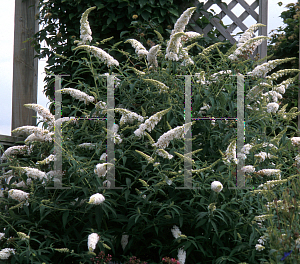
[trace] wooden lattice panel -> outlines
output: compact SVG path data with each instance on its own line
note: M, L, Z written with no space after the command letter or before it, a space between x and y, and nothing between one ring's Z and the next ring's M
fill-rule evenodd
M267 36L267 27L268 4L268 0L255 0L252 4L248 4L245 0L233 0L226 6L222 3L216 2L218 1L209 0L203 5L202 9L207 10L214 4L218 5L222 11L218 14L217 13L217 18L210 19L210 23L203 29L196 24L196 20L202 15L209 19L209 16L207 12L201 11L201 14L195 12L190 20L190 24L193 29L197 32L206 36L209 31L215 27L219 31L220 35L218 37L220 41L229 40L233 45L236 41L231 34L237 27L241 29L244 33L248 28L243 22L248 16L252 16L257 23L261 23L266 25L266 27L259 28L259 35L263 35ZM267 55L267 43L266 40L258 49L261 59ZM220 22L227 15L233 22L226 30ZM241 15L237 17L232 10L238 3L245 10ZM193 3L196 8L200 1L196 0ZM259 15L255 10L259 5ZM186 6L183 4L183 9Z

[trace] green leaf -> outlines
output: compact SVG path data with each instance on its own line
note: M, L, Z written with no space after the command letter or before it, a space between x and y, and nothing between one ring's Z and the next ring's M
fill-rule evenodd
M141 13L141 17L142 16L144 20L148 21L150 17L150 13L149 13L145 11Z
M218 230L216 225L214 221L211 221L211 223L218 236L220 236L218 234Z
M167 2L166 0L159 0L160 5L161 7L165 5Z
M168 11L172 14L177 17L179 17L179 15L177 11L178 10L176 10L172 8L168 9Z
M130 33L130 31L122 31L120 34L120 38L122 38L122 36L128 33Z
M63 215L62 219L63 223L63 224L64 230L65 228L69 214L69 211L68 210L64 212Z
M140 8L141 8L145 7L143 6L147 4L147 0L139 0Z
M113 18L111 17L110 16L107 20L107 25L108 25L112 22Z

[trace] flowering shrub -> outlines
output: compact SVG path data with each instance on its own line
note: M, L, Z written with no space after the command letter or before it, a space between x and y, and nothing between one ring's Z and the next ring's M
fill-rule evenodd
M292 179L294 171L289 167L290 153L286 148L289 122L299 114L293 109L288 113L275 102L270 101L285 91L292 80L277 84L276 79L297 70L282 70L269 75L270 70L287 60L272 61L261 65L248 58L262 38L252 39L254 30L261 25L254 25L247 30L238 44L239 53L235 46L224 55L219 49L218 43L206 48L196 56L190 56L189 51L199 43L186 44L202 36L194 32L184 32L185 27L196 8L192 7L186 10L176 22L169 41L165 42L160 33L156 33L161 42L148 50L136 40L130 39L126 42L136 51L134 55L127 54L128 60L121 63L99 47L92 45L92 33L86 15L94 9L89 9L82 15L81 33L74 57L78 54L88 57L72 61L79 66L71 81L61 92L71 94L73 101L61 107L71 109L71 116L56 120L48 110L33 104L24 105L37 111L43 118L43 130L28 126L15 129L14 133L28 133L24 147L13 147L6 150L1 159L9 166L2 174L1 209L0 226L4 231L2 238L6 259L10 251L11 262L66 263L91 263L91 255L96 256L96 252L110 253L114 261L124 261L125 256L135 256L134 263L141 259L151 264L163 261L186 263L209 263L244 262L257 263L265 258L264 249L272 250L256 243L262 232L255 220L259 220L259 214L264 212L264 200L254 199L252 195L259 195ZM235 121L221 120L213 117L236 117L237 74L250 75L245 83L245 114L246 126L244 147L237 150ZM54 163L58 154L54 152L54 129L60 125L62 129L62 185L70 189L44 189L52 186L56 178ZM192 133L192 172L193 188L185 188L184 161L184 136L190 128ZM115 107L114 111L116 123L110 128L106 127L105 119L111 110L107 106L107 74L116 76L114 86ZM193 93L192 102L192 116L200 119L185 124L185 82L181 75L191 75ZM228 189L236 186L235 168L242 159L247 163L242 169L246 174L246 185L253 189ZM106 148L108 131L113 132L115 164L109 163ZM94 85L86 85L85 80L76 79L76 72L89 71ZM111 170L115 172L115 186L122 189L111 188L112 184L106 173ZM14 238L21 231L27 236L26 240ZM273 93L262 93L267 89L272 89ZM131 65L132 57L139 62ZM15 251L7 248L11 243ZM289 126L292 133L296 128ZM173 259L162 258L167 255ZM211 117L205 120L199 118Z

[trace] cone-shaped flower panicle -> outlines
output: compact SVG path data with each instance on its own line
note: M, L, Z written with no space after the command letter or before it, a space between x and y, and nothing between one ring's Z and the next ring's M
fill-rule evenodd
M178 249L178 260L180 263L181 264L185 264L186 256L186 251L183 250L183 248L179 248L181 249Z
M254 167L251 165L246 165L248 166L244 166L241 170L246 173L251 173L255 172L255 167Z
M215 192L221 192L223 188L222 182L221 184L219 181L213 181L211 184L211 189Z
M171 35L173 35L179 32L183 32L185 29L185 27L188 23L191 17L196 9L196 7L191 7L184 11L176 22L174 26L174 28L171 33Z
M91 204L98 205L102 204L105 200L105 197L101 194L97 193L93 195L90 198L88 203Z
M5 248L1 250L0 253L0 259L10 259L8 258L12 255L10 254L15 254L15 249L9 248Z
M237 46L238 48L242 46L249 40L254 36L254 32L260 27L264 27L266 25L259 23L257 24L255 24L249 27L241 36L238 42Z
M21 155L28 154L29 152L29 147L25 145L23 146L14 146L10 147L7 149L5 151L1 157L2 162L3 161L7 159L7 157L18 154L23 154Z
M177 239L182 234L178 226L174 225L172 229L171 230L172 233L175 239Z
M148 53L147 56L147 60L149 64L149 66L159 67L158 66L157 57L157 53L158 53L161 47L160 45L156 45L152 47L151 48Z
M114 110L117 112L122 113L122 116L120 121L120 125L123 125L128 122L128 123L133 124L134 120L139 120L137 121L142 122L144 121L144 117L137 114L133 112L126 109L120 108L115 108Z
M121 245L123 250L125 250L125 248L128 243L128 241L129 235L123 234L121 240Z
M114 165L110 163L100 163L96 165L96 169L94 171L96 175L97 173L98 177L105 177L105 176L107 172L107 170L108 170Z
M45 178L47 178L46 173L35 168L25 167L12 167L12 168L23 171L25 172L27 176L33 179L37 179L42 180ZM49 158L51 156L50 154Z
M230 59L234 61L238 60L240 56L243 60L245 55L253 54L253 53L258 46L264 41L270 39L269 37L263 36L260 36L250 39L242 45L235 50L234 53L227 57Z
M72 50L80 49L84 49L90 52L96 57L106 64L107 64L107 67L115 66L119 66L119 62L116 60L111 56L103 50L100 48L92 46L85 45L81 45Z
M100 238L100 237L97 233L93 233L89 235L88 238L88 248L90 252L93 252L95 249L98 242Z
M96 99L92 96L90 96L83 92L76 89L70 88L63 88L65 89L61 89L62 94L63 93L66 93L70 95L74 98L84 102L86 104L87 104L94 101Z
M274 115L277 111L279 107L279 104L275 102L271 103L270 102L267 106L267 112L270 113L274 113Z
M184 35L181 40L187 40L185 41L189 40L193 40L197 39L204 36L202 35L204 34L200 34L196 32L190 31L186 32L183 33L185 33L185 37Z
M51 114L49 110L40 105L36 104L24 104L24 107L31 109L32 109L37 112L40 116L42 116L45 121L53 123L55 119L55 117Z
M49 133L49 131L48 130L44 130L38 127L34 126L21 126L23 127L19 127L13 130L12 133L15 133L16 135L20 133L30 134L35 133L37 136L37 134L44 135Z
M81 42L78 44L86 44L88 40L89 41L91 42L92 40L92 32L90 28L90 26L88 20L88 16L90 12L96 8L94 5L94 7L88 8L82 15L80 21L80 36Z
M124 42L125 43L130 43L133 47L134 49L135 47L135 53L139 56L137 57L141 58L148 55L148 52L144 46L138 41L134 39L129 39Z
M294 59L296 58L288 58L284 59L278 59L270 61L267 62L257 66L250 72L247 74L259 77L266 77L266 74L272 70L277 66L283 63L285 63Z
M192 123L191 121L190 123L186 124L182 125L184 126L179 126L175 128L170 130L162 135L158 140L157 143L152 144L152 146L159 148L164 149L169 145L170 141L174 139L175 138L177 139L182 138L184 137L184 133L185 135L190 127L191 127Z
M10 189L12 190L8 191L9 197L11 197L11 198L20 202L25 201L29 199L29 194L23 191L16 189Z
M48 156L48 157L41 161L39 161L36 163L42 165L49 164L51 162L56 160L56 156L52 154Z
M26 145L30 143L37 142L47 142L45 141L52 142L53 140L53 138L55 134L54 132L51 132L49 133L41 135L43 134L37 134L33 133L26 138L24 142L25 142Z
M182 32L179 32L171 36L170 39L167 43L166 55L165 56L166 59L174 61L178 61L179 60L178 56L179 48L181 45L181 37L186 35Z
M159 87L160 88L160 92L158 93L164 92L168 92L169 88L169 87L165 85L165 84L156 80L150 79L143 79L143 81L148 82L154 85Z

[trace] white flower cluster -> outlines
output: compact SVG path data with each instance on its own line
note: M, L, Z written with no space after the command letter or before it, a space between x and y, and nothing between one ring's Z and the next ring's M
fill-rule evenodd
M225 153L225 157L223 158L223 162L228 165L230 164L231 160L233 160L235 164L238 164L238 159L236 157L236 141L232 141L227 148L226 152Z
M77 118L73 117L63 117L61 118L60 118L56 120L55 121L55 126L61 126L62 124L62 123L66 122L70 122L74 124L76 123L78 124ZM70 88L65 88L68 89L72 89ZM76 91L78 90L73 89ZM79 99L78 97L77 99ZM83 101L82 99L81 101Z
M295 157L296 165L300 165L300 154L299 154Z
M8 156L17 155L15 154L20 154L24 155L25 154L29 154L29 147L25 145L23 146L14 146L10 147L7 149L5 151L1 157L2 162L3 161L6 160Z
M268 211L272 208L276 208L276 204L277 202L277 208L287 212L289 212L289 207L290 207L287 203L283 203L285 202L281 200L277 200L276 203L275 203L274 199L273 202L268 202L267 205L264 206L266 207ZM297 202L298 204L299 207L299 202ZM292 207L294 207L293 204Z
M291 58L287 59L278 59L270 61L267 62L257 66L250 72L248 72L248 75L251 75L259 77L266 77L267 73L271 71L273 69L280 64L284 63L291 60Z
M20 134L19 133L31 134L33 133L37 135L44 135L49 133L49 131L48 130L44 130L41 128L33 126L21 126L23 127L19 127L13 130L12 133Z
M139 120L137 121L142 122L144 121L144 117L137 114L126 109L120 108L115 108L114 110L117 112L122 113L122 116L120 121L120 125L123 125L128 122L128 123L133 124L134 120Z
M97 103L96 103L95 107L97 108L104 109L102 110L106 109L107 111L107 106L106 102L100 101Z
M272 214L269 214L265 215L255 216L254 220L257 221L261 222L267 219L268 218L270 218L274 216Z
M97 193L93 195L90 198L88 203L91 204L98 205L102 204L105 200L105 197L101 194Z
M37 134L33 133L26 138L24 142L26 143L24 144L27 144L35 142L47 142L45 141L52 142L53 140L53 138L55 134L54 132L50 132L46 134Z
M263 24L258 23L258 24L251 25L241 36L238 42L237 47L241 47L242 46L254 36L254 33L259 27L266 26Z
M89 251L92 252L94 251L98 242L100 238L100 237L97 233L93 233L89 235L88 238L88 243L87 243Z
M251 173L255 172L255 167L251 165L246 165L248 166L244 166L241 170L246 173Z
M96 144L94 143L82 143L78 145L78 147L89 148L91 150L93 150L95 148Z
M121 240L121 245L123 250L125 250L125 248L128 243L128 241L129 235L123 234Z
M203 110L208 110L212 107L208 104L204 103L204 106L200 108L199 114L204 114L207 112Z
M8 191L8 197L12 197L11 198L20 202L24 201L29 199L29 194L23 191L16 189L12 189Z
M135 47L135 53L139 56L137 57L141 58L148 55L148 52L144 46L138 41L134 39L129 39L124 42L125 43L130 43L133 47L134 49Z
M253 155L261 160L258 161L260 162L264 161L268 156L269 159L274 157L276 156L274 156L269 153L268 154L265 152L261 152L258 154Z
M290 73L299 73L300 70L298 69L283 69L285 70L280 70L274 73L269 76L266 76L267 79L272 80L276 80L281 77Z
M159 91L160 95L162 92L168 92L169 88L168 86L167 86L163 83L156 80L150 79L143 79L143 81L148 82L154 85L159 87L160 89L160 93Z
M257 251L261 251L265 249L265 247L260 244L256 244L256 246L255 247Z
M17 234L21 240L25 240L30 239L30 236L29 236L22 232L17 232Z
M291 84L294 82L294 78L290 78L282 82L274 87L274 90L282 94L284 94L286 90L290 85Z
M273 175L277 175L279 178L280 180L281 178L280 174L281 170L279 169L261 169L263 170L259 170L256 174L269 176Z
M267 106L267 112L270 113L274 113L274 115L277 111L279 107L279 104L274 102L273 103L269 103Z
M238 60L240 55L253 54L253 53L258 46L264 41L270 39L269 37L263 36L259 36L251 39L247 40L247 42L238 47L234 52L234 53L227 57L229 58L229 59L234 61ZM240 42L239 44L241 44Z
M211 184L211 189L216 192L221 192L223 188L222 182L221 184L219 181L213 181Z
M168 153L168 152L163 149L157 149L156 152L158 155L162 157L168 159L166 158L171 159L174 158L172 157L174 156Z
M205 71L201 71L200 73L195 73L195 76L199 79L195 82L198 83L202 83L200 84L205 85L206 84L205 77Z
M300 137L294 137L290 138L291 141L293 146L299 146L300 144Z
M171 35L175 34L179 32L183 32L191 17L196 9L196 7L192 7L190 8L189 8L185 11L184 11L176 22L174 26L174 28L171 33Z
M170 40L167 42L167 46L165 58L169 60L176 61L180 60L179 59L178 55L179 49L182 45L180 41L182 36L185 36L185 33L181 32L179 32L170 36Z
M103 50L100 48L92 46L85 45L81 45L72 50L75 50L79 48L80 48L84 49L90 52L96 57L106 64L107 64L107 67L115 66L119 66L119 62L116 60L111 56Z
M48 156L48 157L41 161L39 161L35 164L45 165L43 164L48 164L52 161L56 161L56 156L52 154Z
M258 239L258 241L261 245L265 245L263 244L265 243L268 236L266 235L262 236Z
M88 19L88 15L91 11L95 9L97 7L92 7L88 9L82 14L82 16L80 22L80 33L81 33L80 37L81 41L80 40L79 44L86 44L88 40L89 41L91 42L92 40L92 32L90 28L89 23L87 19Z
M143 131L148 130L150 133L152 130L158 123L161 119L163 115L167 113L170 109L166 109L166 110L161 111L151 116L150 118L145 121L145 123L140 125L138 129L134 131L134 134L139 137L141 137L141 135L145 135L145 132Z
M35 110L39 115L41 115L46 122L53 123L55 119L55 117L51 114L49 110L40 105L36 104L24 104L24 107Z
M76 89L70 88L65 88L60 90L63 93L67 93L71 95L73 97L79 100L84 102L85 104L89 104L89 103L94 101L96 99L92 96L90 96L83 92ZM64 120L69 121L71 118L67 119ZM61 122L63 122L62 120Z
M179 60L178 55L179 47L183 46L181 45L182 36L190 37L190 36L194 38L196 35L190 32L187 34L183 33L184 30L193 13L196 9L196 7L192 7L190 8L189 8L185 11L182 14L176 22L174 26L174 28L171 33L170 39L167 43L167 46L165 58L170 60L177 61Z
M10 253L15 254L15 249L9 248L5 248L1 250L0 253L0 259L8 259L11 255L12 254Z
M282 99L282 95L279 93L275 91L269 91L269 92L262 94L262 96L266 96L270 95L272 96L272 100L275 102L278 102L278 99ZM269 97L266 98L267 102L269 102Z
M263 187L263 189L267 190L269 186L269 188L271 188L278 184L281 184L287 181L287 179L283 179L285 180L276 180L268 181L265 183L258 186L258 188Z
M28 177L30 177L34 179L44 180L42 179L47 178L46 173L35 168L25 167L18 167L18 169L25 170L26 173Z
M179 260L180 264L184 264L186 259L186 250L185 252L183 248L179 248L181 249L178 249L178 262Z
M114 165L110 163L100 163L96 165L96 169L94 169L94 173L98 175L98 177L105 177L105 176L107 172L107 170L108 170Z
M119 134L117 134L117 132L119 128L120 127L116 124L114 124L112 128L114 141L115 144L119 144L122 143L123 140L121 138Z
M160 136L157 142L158 143L153 143L152 146L159 148L165 149L169 145L170 141L174 139L174 138L179 139L184 137L184 133L185 135L191 126L193 124L191 123L187 123L189 124L185 124L182 126L177 126L176 128L172 129Z
M270 143L263 143L263 147L268 147L266 146L272 147L276 149L278 149L276 146Z
M174 225L172 229L171 230L172 233L175 239L176 239L181 236L182 233L181 232L178 226Z

